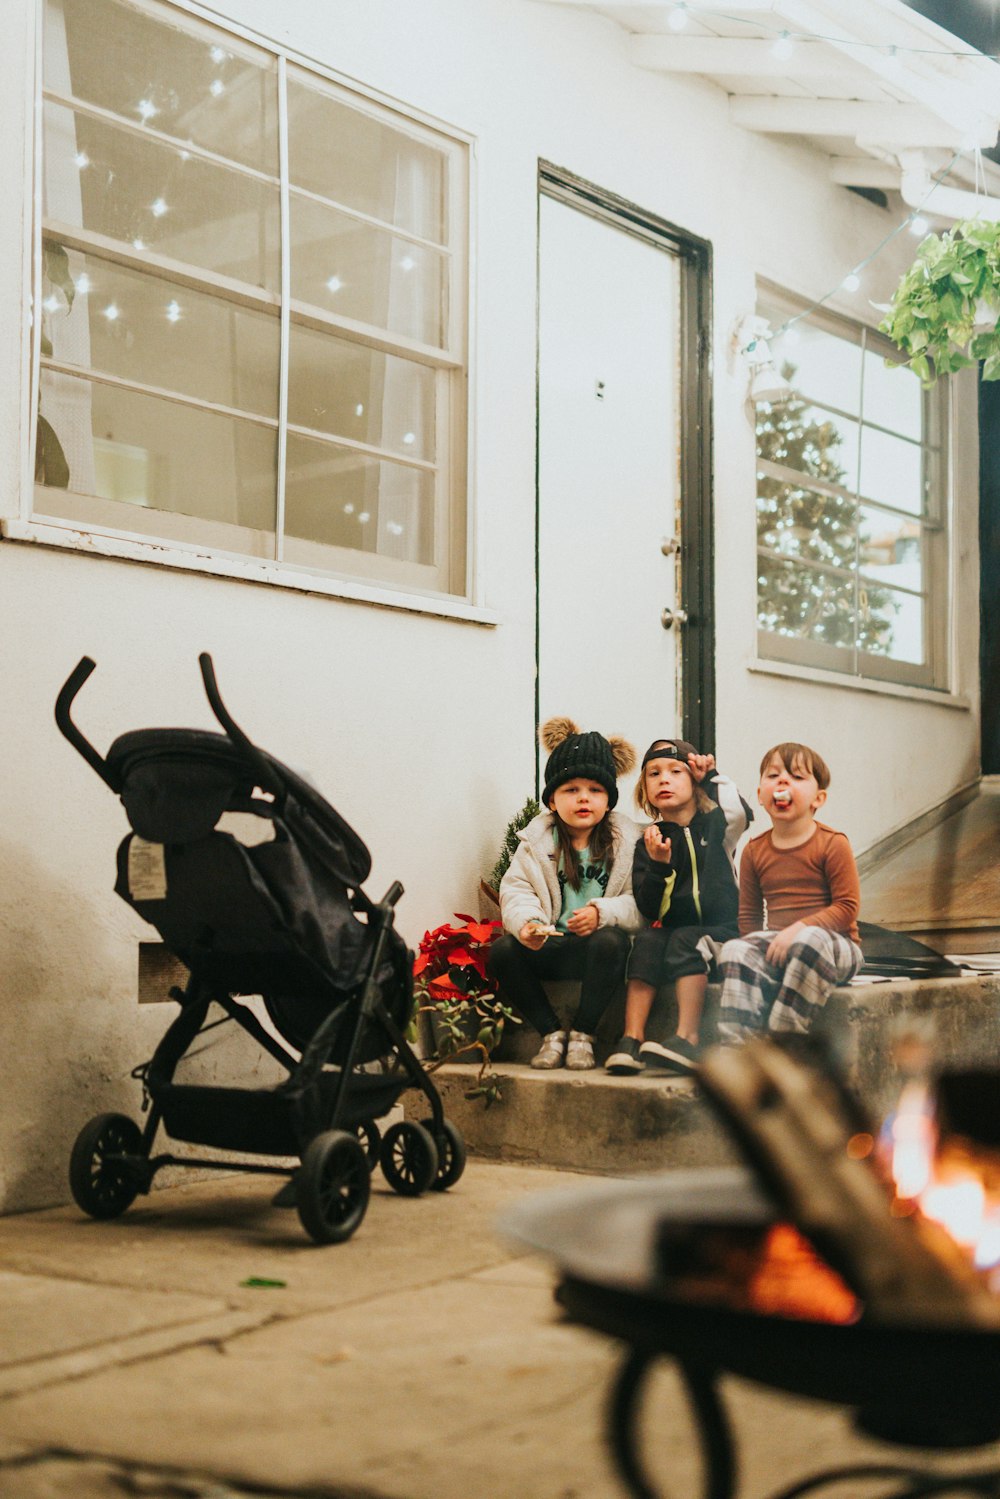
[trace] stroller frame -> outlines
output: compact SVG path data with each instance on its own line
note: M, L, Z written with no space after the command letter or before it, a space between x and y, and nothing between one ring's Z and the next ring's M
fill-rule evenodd
M317 861L348 890L351 911L363 915L369 934L369 954L349 993L334 1004L302 1046L298 1061L235 995L192 961L186 988L168 990L181 1007L150 1059L132 1072L143 1084L143 1128L125 1114L99 1114L81 1130L70 1157L71 1194L82 1209L97 1219L119 1217L139 1194L148 1193L157 1172L167 1166L290 1177L274 1197L275 1206L296 1207L305 1230L319 1243L339 1242L353 1235L368 1209L371 1170L379 1163L390 1186L404 1196L448 1188L460 1178L467 1157L460 1132L444 1115L440 1094L384 1001L380 976L395 950L395 971L408 1015L412 996L412 956L394 935L394 909L404 889L396 880L377 904L327 856ZM274 1089L175 1084L175 1068L204 1029L213 1002L282 1065L289 1075ZM235 758L246 777L273 799L275 821L291 788L314 798L310 812L322 814L360 850L366 870L371 860L357 836L313 790L256 747L230 716L219 693L210 655L198 656L206 695L225 736L205 735L203 748ZM58 695L55 714L59 730L114 793L121 794L125 778L115 756L122 739L103 758L72 721L71 705L96 664L84 656ZM299 1166L152 1151L161 1125L168 1136L249 1155L299 1158ZM376 1123L407 1087L418 1088L427 1098L431 1116L421 1124L408 1120L392 1125L383 1138ZM359 1070L373 1034L385 1042L381 1072ZM329 990L331 977L299 951L295 959L313 968ZM190 731L140 731L140 735L185 733Z

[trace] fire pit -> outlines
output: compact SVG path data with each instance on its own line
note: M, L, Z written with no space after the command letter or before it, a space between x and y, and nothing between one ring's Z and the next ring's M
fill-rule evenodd
M704 1499L729 1499L736 1493L736 1457L718 1382L725 1372L783 1391L853 1408L859 1428L883 1441L911 1447L972 1448L1000 1439L1000 1300L955 1241L896 1197L873 1162L874 1137L835 1080L765 1042L706 1058L704 1085L753 1167L676 1172L528 1200L506 1215L504 1230L555 1259L562 1273L556 1296L571 1320L618 1338L628 1349L611 1397L609 1437L620 1473L634 1496L654 1497L637 1449L637 1413L645 1375L657 1356L676 1360L695 1413L705 1470ZM901 1481L892 1498L949 1492L1000 1495L1000 1469L947 1477L895 1463L824 1471L782 1490L772 1499L794 1499L828 1485L868 1477Z

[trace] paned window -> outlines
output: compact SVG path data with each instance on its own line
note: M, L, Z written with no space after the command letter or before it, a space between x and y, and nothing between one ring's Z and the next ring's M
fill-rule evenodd
M50 523L244 558L401 589L463 598L467 593L465 431L468 152L464 143L361 96L283 55L153 0L45 0L35 517Z
M771 343L775 363L793 387L788 401L757 405L757 542L758 654L761 658L828 669L853 676L947 688L948 552L947 476L948 392L946 380L926 392L911 371L886 366L894 347L876 331L820 311L808 312L784 297L762 292L757 310L777 331L794 319Z

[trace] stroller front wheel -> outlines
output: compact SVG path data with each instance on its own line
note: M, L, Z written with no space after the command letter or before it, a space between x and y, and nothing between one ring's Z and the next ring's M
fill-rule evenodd
M124 1213L142 1189L141 1166L145 1164L146 1154L141 1129L129 1116L115 1113L105 1113L90 1120L79 1133L71 1153L69 1168L69 1186L75 1202L88 1215L99 1220L112 1219Z
M364 1218L370 1198L370 1174L364 1149L356 1137L344 1131L330 1130L315 1137L304 1152L296 1179L296 1203L300 1219L306 1231L315 1242L325 1244L343 1242L352 1236Z
M438 1150L433 1135L421 1124L410 1121L402 1121L391 1126L384 1135L381 1150L381 1167L386 1180L391 1188L400 1195L420 1196L434 1184L439 1168Z

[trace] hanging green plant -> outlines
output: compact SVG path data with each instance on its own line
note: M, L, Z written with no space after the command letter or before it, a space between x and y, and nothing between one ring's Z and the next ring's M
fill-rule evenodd
M1000 379L1000 223L972 218L958 223L945 233L927 235L918 248L914 262L899 282L887 313L879 325L906 357L901 363L915 372L927 388L940 377L983 362L983 379L990 381Z
M50 310L46 304L50 296L61 294L67 315L72 311L77 286L71 273L66 248L58 242L45 240L42 249L42 267L43 289L47 294L42 305L40 344L42 356L51 357L53 353ZM60 440L52 426L38 409L36 424L35 482L49 487L68 488L70 480L69 466ZM39 397L39 409L41 402L41 391Z

